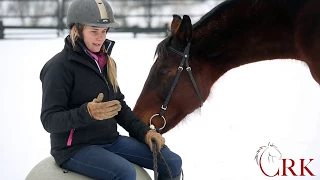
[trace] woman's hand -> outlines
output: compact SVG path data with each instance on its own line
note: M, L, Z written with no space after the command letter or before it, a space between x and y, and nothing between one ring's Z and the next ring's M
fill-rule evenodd
M93 100L93 101L88 103L87 106L88 111L91 116L92 117L97 120L103 120L111 118L117 115L118 113L121 109L121 105L119 101L118 100L114 100L105 102L102 102L104 96L103 93L99 93L98 97L94 99Z
M151 151L153 151L152 140L154 140L156 142L157 146L157 151L159 152L164 145L165 143L165 139L161 134L156 132L157 131L151 130L149 130L146 135L145 137L145 141L146 143L149 147Z

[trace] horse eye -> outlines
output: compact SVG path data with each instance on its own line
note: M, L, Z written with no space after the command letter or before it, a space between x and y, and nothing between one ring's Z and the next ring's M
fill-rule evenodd
M161 77L166 75L169 74L170 70L163 70L159 72L159 76Z

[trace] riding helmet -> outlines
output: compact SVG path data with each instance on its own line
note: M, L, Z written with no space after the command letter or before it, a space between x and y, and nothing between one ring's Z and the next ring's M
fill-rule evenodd
M72 2L71 3L67 12L67 27L70 28L75 24L82 24L95 27L102 28L114 28L119 27L119 25L115 20L112 8L111 7L107 1L103 0L76 0Z

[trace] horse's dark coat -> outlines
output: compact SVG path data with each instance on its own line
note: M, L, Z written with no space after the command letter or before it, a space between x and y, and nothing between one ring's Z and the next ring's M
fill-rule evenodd
M320 4L320 0L226 0L206 14L196 23L192 25L188 16L184 16L180 19L175 16L174 20L170 27L173 28L172 34L160 42L156 50L158 56L150 72L143 89L137 101L134 111L144 122L149 123L149 119L153 114L158 113L165 98L168 94L182 57L172 52L168 48L169 45L182 52L190 37L190 32L192 32L190 59L190 65L201 94L204 100L208 97L212 86L223 74L232 69L247 64L265 60L280 59L295 59L303 61L309 66L312 75L315 80L320 83ZM162 132L163 134L175 126L187 115L191 113L198 108L200 103L188 76L186 72L183 72L176 88L173 93L172 98L164 115L167 120L167 125ZM156 126L163 126L160 117L158 122L154 122Z

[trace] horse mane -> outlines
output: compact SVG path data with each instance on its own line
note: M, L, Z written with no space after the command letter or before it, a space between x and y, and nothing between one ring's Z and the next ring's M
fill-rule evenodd
M154 55L155 57L157 53L159 57L161 60L163 57L164 56L168 54L168 52L167 45L170 39L170 37L173 35L169 35L169 36L160 42L157 47Z
M224 10L226 8L230 6L231 4L230 0L225 0L225 1L221 3L216 6L211 10L202 16L199 21L196 22L193 26L194 29L199 27L200 26L204 24L207 24L207 21L209 21L213 15L219 12Z
M225 31L221 26L226 23L231 23L225 21L229 15L227 10L235 8L238 3L245 3L246 7L242 7L243 13L240 15L246 18L250 18L260 16L263 21L268 22L277 23L277 17L283 13L294 13L301 6L302 6L305 1L306 0L246 0L225 0L216 6L211 10L202 16L193 26L193 38L198 39L208 40L207 36L210 36L211 32L216 31ZM173 35L171 32L164 40L159 43L156 49L154 56L157 54L160 56L164 56L168 54L167 46L170 39L171 39ZM282 8L285 7L285 9Z
M306 1L304 0L248 0L225 0L216 6L210 11L206 13L202 18L193 25L194 33L194 37L200 37L204 34L210 34L209 32L216 28L217 28L217 24L226 23L228 22L223 22L228 15L227 9L232 9L238 4L244 3L247 6L241 7L243 10L241 16L249 18L257 16L270 17L270 19L275 20L280 15L284 13L284 11L289 13L294 12ZM205 26L207 29L205 33L203 30L195 31Z

